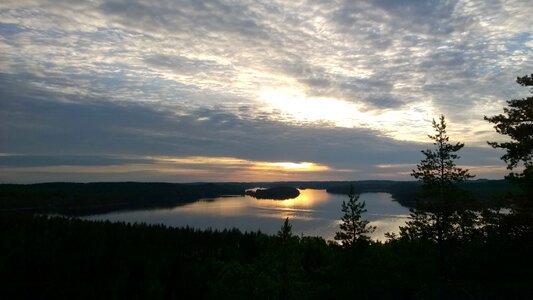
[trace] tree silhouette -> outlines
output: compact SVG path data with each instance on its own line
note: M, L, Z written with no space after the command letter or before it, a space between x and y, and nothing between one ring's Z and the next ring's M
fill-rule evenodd
M431 123L437 134L427 136L434 141L435 150L429 149L421 151L425 157L417 166L417 170L412 170L411 175L423 182L423 198L419 203L419 213L415 212L414 220L418 227L416 231L420 232L421 237L433 236L439 243L451 235L457 237L467 232L466 225L474 226L473 215L466 210L460 200L466 196L462 190L458 189L457 184L475 176L470 174L469 170L457 167L455 161L461 157L455 153L464 147L464 143L450 143L446 130L446 123L444 115L440 115L438 124L434 119ZM433 214L426 214L427 210ZM425 229L423 224L427 226Z
M428 135L429 138L433 140L436 147L434 150L429 149L420 151L426 156L417 166L417 170L413 170L411 175L423 182L426 189L430 189L437 192L439 196L443 196L447 189L464 180L474 177L473 175L469 174L468 169L463 169L456 166L455 160L461 158L455 153L464 147L464 143L450 143L449 138L446 132L446 124L444 115L440 115L438 124L434 119L432 125L436 132L436 135Z
M293 237L292 230L292 226L289 221L289 218L287 217L284 222L282 226L278 232L277 231L277 236L283 241L285 242L289 240Z
M445 250L445 242L451 239L458 239L466 237L467 232L475 226L477 216L465 208L462 202L467 196L457 187L458 183L473 177L468 170L457 167L455 160L460 158L456 153L464 147L464 143L450 143L446 130L445 116L441 115L438 122L433 120L432 125L436 132L436 135L427 135L433 142L435 149L422 150L424 157L411 174L423 183L423 191L422 198L418 200L416 209L411 211L410 220L406 222L406 226L401 228L400 236L412 240L423 240L436 242L439 253L439 271L443 274Z
M291 290L291 276L295 274L293 274L294 269L296 269L294 259L295 259L293 251L294 244L293 241L297 241L297 237L293 236L292 230L292 226L289 221L288 216L284 221L283 225L277 233L277 237L281 240L281 244L278 250L279 250L277 261L279 265L278 269L279 275L279 292L278 299L289 299Z
M503 108L504 114L489 117L485 116L484 119L493 124L496 131L500 134L508 136L511 140L506 142L487 142L494 148L501 148L507 152L500 158L506 162L508 170L513 170L519 166L525 167L521 173L511 172L508 177L511 181L517 181L531 193L533 189L533 96L521 99L507 100L508 107ZM529 76L517 77L516 82L522 86L533 86L533 73ZM533 94L533 88L529 91Z
M510 203L508 203L511 210L511 214L488 214L489 218L494 218L498 221L495 227L499 228L499 232L511 236L533 236L533 196L533 96L521 99L507 100L508 107L503 108L504 114L489 117L485 116L484 119L493 124L495 129L499 134L506 135L510 138L510 141L504 142L487 142L494 148L498 148L503 149L507 152L500 158L507 163L507 168L512 172L506 177L510 182L517 183L522 189L522 193L509 197ZM533 86L533 73L529 76L517 77L517 83L523 86ZM512 171L522 166L522 172L518 173ZM533 88L529 91L533 94Z
M340 241L343 246L352 246L356 244L356 242L369 241L369 236L367 235L375 231L375 226L369 226L369 221L362 218L362 214L366 211L365 206L365 202L359 202L359 194L356 194L353 186L350 187L349 198L348 202L342 201L341 210L344 214L342 218L342 222L339 226L341 231L336 232L334 239Z

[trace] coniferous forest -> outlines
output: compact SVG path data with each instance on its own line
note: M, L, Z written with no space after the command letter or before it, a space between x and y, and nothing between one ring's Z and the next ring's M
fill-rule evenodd
M331 299L348 298L377 299L527 299L533 296L533 264L530 257L533 246L531 234L508 234L513 225L490 226L486 231L465 239L447 239L442 245L430 239L400 237L384 243L360 241L344 246L315 237L299 237L282 228L277 236L269 236L256 232L243 233L237 230L213 231L199 231L194 229L88 221L58 217L4 214L0 220L0 271L2 278L2 292L6 299L26 298L81 299L181 299L185 298L262 299Z
M444 115L433 122L434 134L429 136L434 147L422 151L422 159L411 175L418 180L421 190L412 201L416 204L408 221L398 235L390 234L386 242L376 242L367 237L374 230L363 217L365 203L359 200L356 185L339 208L344 214L334 241L326 241L319 237L295 236L289 218L280 223L279 232L275 235L229 229L220 231L135 224L99 222L7 209L0 214L0 269L2 298L52 299L191 299L505 299L533 299L533 139L533 97L510 101L503 114L484 118L494 124L497 132L508 137L508 142L489 142L491 146L505 150L503 158L511 172L507 179L514 187L494 201L483 201L461 187L476 174L456 165L463 143L450 141ZM523 76L516 80L521 86L533 86L533 76ZM65 208L68 203L55 198Z

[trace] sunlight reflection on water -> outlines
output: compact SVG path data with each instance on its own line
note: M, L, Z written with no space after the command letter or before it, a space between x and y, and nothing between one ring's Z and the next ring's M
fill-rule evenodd
M340 208L342 201L349 198L344 195L329 194L324 190L302 189L296 199L282 200L256 199L250 196L234 196L205 199L188 204L168 209L152 209L132 211L115 212L87 217L89 219L120 221L135 223L162 224L175 227L187 226L204 229L208 228L219 229L236 227L244 231L253 231L258 230L270 234L275 234L281 226L284 219L288 217L293 225L293 232L298 235L320 236L331 241L337 229L342 215ZM365 201L368 212L364 215L377 229L372 235L372 239L384 240L384 232L399 232L399 226L404 224L409 214L409 210L393 200L389 193L362 193L359 199Z

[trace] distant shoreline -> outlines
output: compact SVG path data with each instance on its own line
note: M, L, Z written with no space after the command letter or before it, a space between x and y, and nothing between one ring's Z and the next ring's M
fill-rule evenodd
M413 181L366 180L364 181L318 181L219 183L162 183L140 182L117 182L71 183L60 182L29 184L0 184L0 211L26 211L38 213L56 213L66 215L84 215L104 213L114 211L137 209L172 207L194 202L206 198L213 198L231 195L245 195L247 190L255 187L270 188L287 187L294 190L298 189L325 189L328 193L339 194L348 194L351 184L355 187L357 193L376 192L383 192L390 193L395 201L406 207L414 207L419 196L421 183ZM474 180L460 184L464 189L469 192L474 199L486 201L493 201L515 188L504 180ZM281 198L271 195L259 196L264 198L279 199L286 197L286 193L282 193Z

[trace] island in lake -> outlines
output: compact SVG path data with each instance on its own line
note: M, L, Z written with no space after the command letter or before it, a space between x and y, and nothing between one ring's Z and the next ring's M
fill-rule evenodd
M285 186L281 186L277 187L274 187L263 189L250 190L246 191L246 195L249 195L258 199L266 199L283 200L292 199L298 197L300 194L299 190L293 187Z

